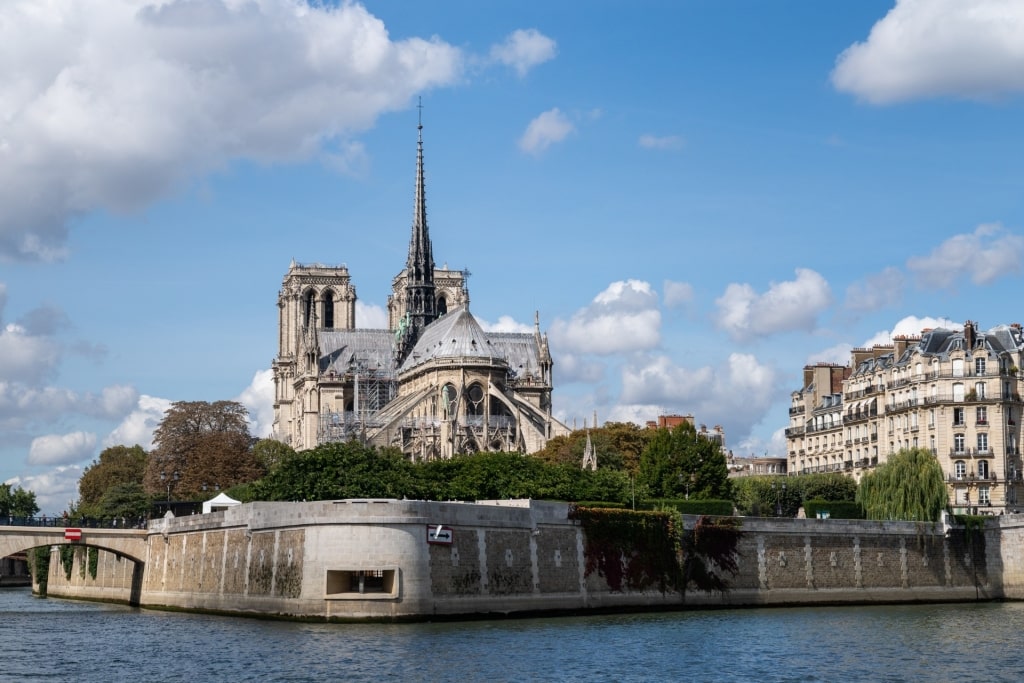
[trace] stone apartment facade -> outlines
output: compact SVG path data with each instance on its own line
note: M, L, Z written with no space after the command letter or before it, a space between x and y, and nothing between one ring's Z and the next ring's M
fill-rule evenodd
M932 451L943 469L954 510L988 514L1017 511L1022 495L1021 425L1024 342L1021 324L1001 325L984 332L970 320L961 329L925 329L920 336L894 338L892 344L852 350L850 365L820 364L804 367L802 389L792 392L786 436L789 473L840 471L858 478L903 448L921 447Z

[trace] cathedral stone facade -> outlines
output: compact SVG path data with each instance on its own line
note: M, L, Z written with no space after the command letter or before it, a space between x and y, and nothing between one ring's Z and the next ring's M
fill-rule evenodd
M279 294L279 353L273 364L275 387L274 437L301 451L326 442L357 440L371 445L396 447L415 461L448 458L457 453L498 450L531 453L543 448L549 438L570 431L551 416L552 362L546 335L541 333L537 316L532 333L485 332L470 311L466 272L435 267L426 214L422 132L420 124L417 145L414 211L407 263L394 279L388 301L388 330L356 328L356 291L346 267L291 263Z

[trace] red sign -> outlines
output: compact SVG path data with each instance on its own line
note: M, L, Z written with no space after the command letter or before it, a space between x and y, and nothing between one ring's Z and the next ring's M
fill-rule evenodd
M80 541L82 537L82 530L77 528L66 528L64 534L65 540L72 541Z

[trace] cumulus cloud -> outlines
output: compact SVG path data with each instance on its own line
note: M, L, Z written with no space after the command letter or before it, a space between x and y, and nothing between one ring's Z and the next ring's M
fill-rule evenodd
M877 332L861 344L861 348L870 348L876 345L884 345L891 344L894 337L899 336L917 336L927 329L944 328L954 330L962 330L962 325L945 318L906 316L897 322L891 330L885 330Z
M752 336L798 330L812 331L815 327L818 315L830 305L832 298L828 284L820 274L810 269L796 269L796 280L772 284L767 292L759 294L748 284L730 284L720 298L716 299L718 310L716 324L738 341Z
M96 435L91 433L78 431L62 435L46 435L33 439L29 451L28 464L49 466L56 465L69 465L90 458L96 445Z
M554 372L556 376L556 385L561 386L577 382L588 383L596 383L604 380L606 367L605 363L582 355L555 351L554 356Z
M100 418L119 419L129 410L137 395L134 388L122 386L107 387L98 394L90 392L78 393L65 388L51 387L32 387L21 383L0 381L0 425L7 429L15 429L31 421L41 421L52 420L74 414Z
M463 69L463 53L437 38L391 40L383 23L360 5L267 0L240 2L233 0L80 0L70 3L39 3L34 0L9 0L0 5L0 49L6 67L0 75L0 120L5 121L0 146L0 257L49 261L65 257L68 220L96 209L130 211L144 206L190 178L240 158L269 163L305 160L319 153L356 159L347 137L370 127L381 113L404 108L416 92L459 82ZM530 52L524 51L519 63L528 64Z
M60 346L50 337L31 334L26 328L18 324L11 323L0 329L0 381L21 382L31 384L37 384L51 377L59 364L60 356Z
M682 149L684 142L681 137L673 135L665 136L657 136L648 134L640 135L638 142L640 147L647 149L672 150Z
M852 345L848 343L841 343L834 346L815 352L808 356L805 364L810 365L818 363L828 363L842 365L849 364L851 357Z
M524 77L531 68L554 58L557 52L556 42L535 29L521 29L513 32L503 42L492 47L490 53L492 60L515 69L520 78Z
M571 121L556 107L541 114L531 121L519 142L520 149L530 154L538 155L544 152L548 147L565 139L575 128Z
M171 407L172 401L166 399L144 395L140 395L136 406L103 441L104 446L124 445L129 446L140 445L147 451L152 449L153 443L153 433L163 419L166 411Z
M998 223L979 225L973 233L956 235L948 239L926 256L909 258L906 267L916 275L917 283L923 288L951 288L960 280L967 279L977 285L988 285L1002 276L1020 273L1024 251L1024 237L1011 232Z
M1010 0L898 0L895 7L873 26L866 41L853 44L839 55L831 80L838 90L851 93L871 103L884 104L920 98L943 96L986 98L1004 93L1024 91L1024 50L1019 49L1024 42L1024 4Z
M677 282L665 280L663 284L663 293L665 306L669 308L677 308L687 306L693 302L694 292L693 287L689 283Z
M82 474L82 468L74 465L57 466L46 472L34 475L14 477L4 482L33 492L36 496L36 502L40 509L40 514L55 516L68 509L78 496L78 483Z
M674 412L696 415L702 423L723 425L736 435L745 434L764 417L779 394L777 372L769 366L762 364L750 354L731 353L723 366L718 367L682 368L665 356L646 358L641 362L624 366L622 373L622 391L620 399L622 410L628 413L630 406L643 406L647 416ZM658 406L658 411L650 412L650 406Z
M496 323L491 323L478 318L478 322L485 331L492 332L529 333L534 331L534 326L529 324L523 323L517 321L509 315L501 315Z
M896 268L889 267L879 273L869 274L862 280L849 285L846 292L845 307L850 310L861 312L867 312L898 304L902 298L905 278L902 272Z
M235 399L247 409L249 414L250 432L254 437L265 438L270 436L273 430L275 389L272 369L264 369L256 372L249 386Z
M589 306L576 312L568 322L557 318L552 325L550 335L556 347L567 353L582 353L607 354L654 349L660 341L661 314L657 306L657 296L648 282L632 280L612 282L603 292L597 295Z
M387 311L381 306L364 304L357 299L355 307L356 327L363 329L388 329L388 316Z

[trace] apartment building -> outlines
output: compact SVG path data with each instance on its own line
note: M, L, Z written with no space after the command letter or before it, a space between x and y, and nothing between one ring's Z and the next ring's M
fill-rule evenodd
M1002 325L983 332L970 320L961 329L925 329L920 336L895 337L892 344L852 350L850 365L820 364L804 367L803 388L792 393L786 437L790 473L841 471L858 478L901 449L919 447L931 450L944 470L953 509L990 514L1017 510L1022 487L1021 432L1021 372L1024 343L1021 324Z

